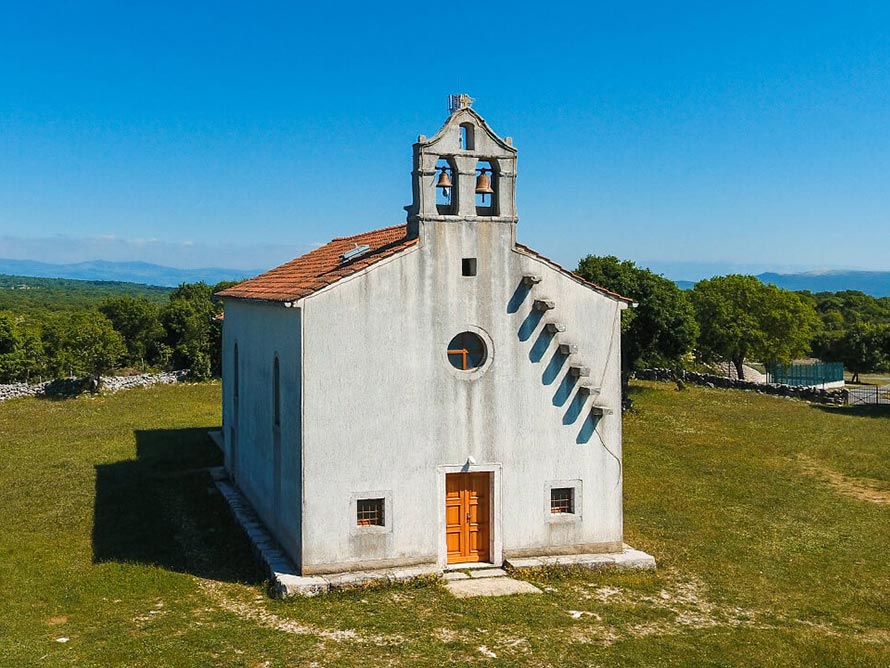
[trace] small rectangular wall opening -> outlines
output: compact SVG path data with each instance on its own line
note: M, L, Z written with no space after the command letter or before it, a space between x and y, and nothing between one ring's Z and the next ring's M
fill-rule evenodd
M356 503L356 518L357 526L385 526L385 499L381 498L374 498L370 499L358 499Z
M462 258L462 276L476 276L477 270L477 258Z
M566 488L551 488L550 510L552 514L574 514L575 510L574 488L568 487Z

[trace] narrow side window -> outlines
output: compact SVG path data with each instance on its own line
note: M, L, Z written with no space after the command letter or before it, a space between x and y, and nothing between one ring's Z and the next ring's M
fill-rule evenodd
M273 403L274 425L275 429L280 428L281 422L281 407L280 384L280 365L278 356L276 355L273 364Z
M240 374L239 353L238 344L235 343L233 351L233 397L236 402L238 401L240 389Z
M475 129L472 123L462 123L460 126L460 149L470 151L475 150L474 131Z

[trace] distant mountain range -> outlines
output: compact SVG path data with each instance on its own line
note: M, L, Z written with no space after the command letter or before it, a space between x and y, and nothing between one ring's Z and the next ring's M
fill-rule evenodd
M821 292L837 292L847 290L857 290L876 297L890 297L890 271L839 271L809 272L784 274L768 272L758 274L757 278L765 283L789 290L807 290L814 293ZM683 289L690 289L695 285L694 281L681 281L675 283Z
M100 260L70 264L52 264L29 260L0 259L0 274L48 278L60 278L99 281L118 281L160 286L175 287L182 283L202 281L211 285L226 280L238 280L261 274L264 269L246 270L214 267L193 269L183 269L142 262L117 262ZM794 273L765 272L756 275L761 281L791 290L808 290L812 292L836 292L846 290L858 290L876 297L890 297L890 271L838 271ZM683 289L692 289L694 281L677 280L677 285Z
M117 262L97 260L72 264L53 264L28 260L0 259L0 274L48 278L60 278L99 281L116 281L138 283L150 285L174 287L182 283L202 281L212 285L225 280L238 280L259 274L264 270L247 270L220 268L179 269L143 262Z

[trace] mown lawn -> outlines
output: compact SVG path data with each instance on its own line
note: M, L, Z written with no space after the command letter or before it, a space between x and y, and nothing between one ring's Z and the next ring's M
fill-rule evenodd
M0 663L4 666L433 666L475 664L497 666L890 666L890 413L814 407L804 403L740 392L692 388L682 393L669 384L641 383L634 387L637 411L625 420L626 540L659 558L657 573L554 572L527 576L546 591L540 596L455 600L436 583L357 591L285 602L268 600L245 543L203 470L220 460L204 433L219 422L218 384L153 388L61 402L18 400L0 405Z
M845 371L845 381L848 386L852 385L853 387L866 386L882 386L890 384L890 373L883 373L879 372L875 373L863 373L859 375L859 383L855 385L851 384L852 373L848 371Z

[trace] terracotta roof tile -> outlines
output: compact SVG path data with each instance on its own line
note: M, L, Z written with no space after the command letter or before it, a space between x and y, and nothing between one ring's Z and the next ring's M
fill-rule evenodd
M217 293L223 297L277 301L293 301L309 295L345 277L355 273L416 244L418 239L407 237L405 224L351 236L334 239L329 243L271 270ZM342 254L358 246L369 245L370 250L350 261L341 261Z
M406 225L399 225L352 236L334 239L329 243L271 270L217 293L223 297L286 302L300 299L416 244L418 238L406 236ZM519 251L543 261L557 270L602 293L617 299L628 302L632 300L588 281L524 245L516 242L516 247ZM341 262L341 254L361 245L370 245L370 250L350 261Z

